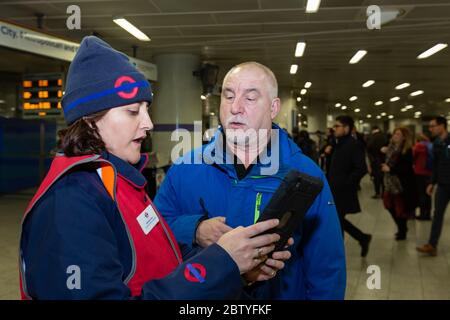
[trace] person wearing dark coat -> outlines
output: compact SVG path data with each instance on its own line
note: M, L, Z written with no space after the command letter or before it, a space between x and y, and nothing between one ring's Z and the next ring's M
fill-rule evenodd
M305 130L301 130L295 140L294 140L298 146L299 146L303 153L311 159L316 163L318 163L318 158L317 145L315 141L310 138L309 133Z
M407 219L414 217L416 207L418 206L418 197L415 182L415 177L413 169L412 136L409 130L404 127L399 127L394 130L389 146L383 148L386 154L386 160L382 165L381 170L385 173L384 180L385 190L383 196L384 207L389 211L397 226L398 230L395 236L395 240L405 240L407 235Z
M368 252L369 246L372 236L361 231L347 220L344 215L349 214L361 212L358 196L358 186L362 177L367 173L367 168L365 160L365 151L363 145L351 136L354 125L354 120L348 116L338 116L334 125L336 141L333 146L327 147L326 153L331 154L331 162L329 172L329 182L334 198L341 224L342 232L346 231L351 236L358 241L361 246L361 256L365 257Z
M320 165L322 169L325 173L328 180L329 178L329 171L331 160L331 153L324 152L327 150L331 150L330 148L335 144L335 140L334 131L332 128L328 128L328 132L326 138L325 144L321 147L319 152Z
M388 140L385 134L380 130L378 126L375 126L372 128L372 132L368 139L367 146L367 151L370 165L371 169L370 172L373 179L374 188L375 192L372 198L376 199L381 197L382 193L383 183L383 174L381 170L381 164L384 163L385 155L381 151L381 147L388 145Z

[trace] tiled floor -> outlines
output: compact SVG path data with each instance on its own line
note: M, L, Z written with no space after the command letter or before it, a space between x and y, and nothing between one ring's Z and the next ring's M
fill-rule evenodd
M445 223L440 241L438 255L437 257L429 257L416 252L415 247L424 243L428 240L431 222L414 220L408 222L409 231L407 240L398 242L393 239L396 228L389 214L383 207L382 200L371 199L372 187L367 176L362 183L362 192L360 192L360 199L363 212L355 215L347 215L348 219L364 231L373 235L369 253L365 259L360 257L360 247L356 241L346 234L345 242L347 259L347 288L346 299L450 299L450 205L447 209ZM371 289L367 288L367 280L372 275L367 273L367 268L370 264L380 266L381 280L381 289Z
M399 242L394 241L395 226L388 212L384 210L381 200L374 200L370 198L372 191L370 180L366 177L362 183L362 191L360 197L363 213L348 216L349 220L366 232L371 233L373 238L367 258L360 258L360 248L357 242L346 235L345 243L347 254L347 288L346 299L450 299L450 212L450 206L447 211L445 223L439 247L439 255L435 257L423 256L415 251L416 245L423 243L427 240L431 222L409 221L408 240ZM31 197L33 190L28 190L17 194L0 196L0 299L19 299L17 264L17 252L20 220L27 203ZM381 273L381 289L371 289L367 288L367 280L371 275L366 272L369 265L378 265Z

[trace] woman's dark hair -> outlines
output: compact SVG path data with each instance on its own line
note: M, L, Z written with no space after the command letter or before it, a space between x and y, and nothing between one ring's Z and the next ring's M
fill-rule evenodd
M58 131L58 137L57 148L67 156L78 156L90 154L98 154L105 150L105 145L102 140L95 122L102 118L110 109L107 109L84 117L78 120L65 129Z

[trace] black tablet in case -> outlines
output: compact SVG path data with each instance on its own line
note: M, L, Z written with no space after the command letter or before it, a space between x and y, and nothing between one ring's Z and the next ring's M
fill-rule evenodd
M287 241L293 234L295 230L302 222L304 217L323 187L323 182L319 178L313 177L295 170L291 170L287 174L278 188L275 192L258 220L258 222L276 218L281 221L278 226L263 233L275 233L279 234L281 238L276 244L275 251L279 251L283 249Z

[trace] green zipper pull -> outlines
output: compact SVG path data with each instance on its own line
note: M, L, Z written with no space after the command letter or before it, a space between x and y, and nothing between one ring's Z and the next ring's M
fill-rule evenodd
M254 218L254 222L255 224L258 220L260 215L260 208L262 196L262 193L258 192L256 195L255 208Z

